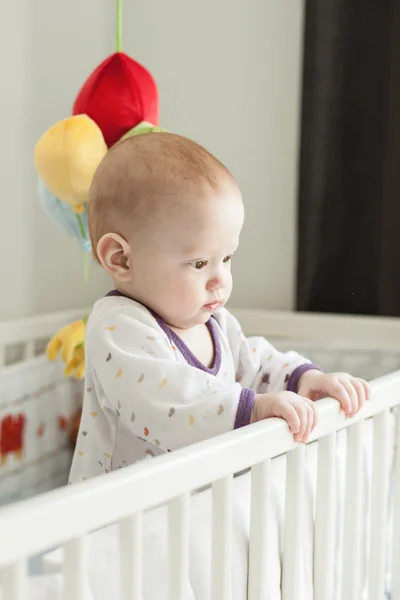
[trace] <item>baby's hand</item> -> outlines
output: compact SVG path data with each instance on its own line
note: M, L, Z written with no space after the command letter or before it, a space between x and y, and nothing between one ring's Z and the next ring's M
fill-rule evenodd
M361 409L365 402L370 396L370 387L368 383L362 379L356 378L346 373L337 373L325 374L317 370L309 370L304 373L300 380L298 390L299 395L304 396L314 401L327 396L332 397L338 400L342 409L347 416L352 417Z
M316 408L314 403L309 399L288 391L283 391L278 393L260 394L256 395L255 403L253 409L251 422L255 422L269 418L276 417L284 419L288 424L290 430L294 435L295 442L306 443L309 435L316 425Z

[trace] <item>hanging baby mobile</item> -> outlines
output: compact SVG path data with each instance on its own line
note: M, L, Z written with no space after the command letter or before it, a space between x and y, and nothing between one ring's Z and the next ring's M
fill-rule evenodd
M119 141L133 135L162 130L158 125L159 105L157 85L149 71L122 51L122 0L117 0L116 52L107 58L93 71L80 90L73 105L72 115L54 124L41 137L34 148L34 162L38 177L38 188L41 207L57 226L80 243L84 255L85 267L85 281L87 278L87 263L91 248L88 232L87 209L88 192L94 174L99 164L110 148ZM47 346L47 357L53 361L60 355L65 365L65 376L82 379L84 375L84 355L85 319L82 315L82 319L67 325L55 334Z

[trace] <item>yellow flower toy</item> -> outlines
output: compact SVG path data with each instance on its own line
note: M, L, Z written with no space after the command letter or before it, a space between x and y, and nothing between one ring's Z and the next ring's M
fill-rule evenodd
M64 327L48 342L46 353L49 360L55 361L59 354L65 365L64 373L67 378L73 376L78 379L84 378L84 347L85 329L86 325L84 320L78 320Z

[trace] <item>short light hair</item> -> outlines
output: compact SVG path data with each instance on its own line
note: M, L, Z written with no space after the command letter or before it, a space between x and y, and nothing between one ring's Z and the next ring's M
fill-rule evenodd
M102 236L111 232L123 234L123 224L135 222L140 225L146 217L150 217L158 198L175 198L181 191L207 187L217 189L228 180L232 184L237 185L235 179L224 165L203 147L195 142L179 135L165 132L152 132L136 135L118 143L110 149L96 171L88 194L88 211L89 229L93 252L97 259L97 245Z

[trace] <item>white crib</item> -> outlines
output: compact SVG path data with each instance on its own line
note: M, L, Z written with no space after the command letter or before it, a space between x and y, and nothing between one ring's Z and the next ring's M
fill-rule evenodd
M123 600L182 600L195 599L230 600L240 598L254 600L333 600L383 599L400 600L400 413L400 372L390 372L400 368L400 320L235 310L246 333L264 335L278 346L295 348L330 370L338 365L364 377L373 372L373 399L351 421L344 418L334 400L323 400L318 403L319 424L306 448L295 444L282 420L270 420L76 486L64 487L0 509L0 567L2 571L2 600L44 599L99 600L107 578L114 582L104 597ZM9 362L10 344L21 344L31 356L38 339L42 344L58 327L78 316L71 312L0 326L0 344L4 362ZM283 478L279 465L286 464L282 528L275 537L276 477ZM61 546L62 550L48 553L43 562L48 575L28 578L27 562L30 557ZM158 575L146 566L164 544L159 596L149 595L149 589ZM210 555L209 587L203 595L196 593L203 583L196 580L196 573L203 567L196 557ZM210 536L193 550L193 510L198 521L197 534L210 525ZM102 558L100 551L109 552L107 561L94 574L102 582L95 593L89 571ZM235 501L235 493L250 492L247 515ZM148 526L156 523L156 545L149 546ZM53 592L39 592L46 577L53 578ZM27 366L23 362L4 367L3 374ZM165 539L158 535L162 518L168 522ZM336 473L345 465L342 489ZM271 580L278 577L276 592L271 593ZM101 570L110 570L103 581ZM342 532L341 543L337 542L339 528ZM212 502L205 509L205 497ZM338 515L338 504L342 506L342 516ZM311 529L311 542L305 534Z

